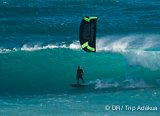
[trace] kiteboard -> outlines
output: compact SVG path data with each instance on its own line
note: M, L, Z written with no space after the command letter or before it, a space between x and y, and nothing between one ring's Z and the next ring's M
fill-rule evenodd
M76 88L88 86L85 84L70 84L71 87L76 87Z

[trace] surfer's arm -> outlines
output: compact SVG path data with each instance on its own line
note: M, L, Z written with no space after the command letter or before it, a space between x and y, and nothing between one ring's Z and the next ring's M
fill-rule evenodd
M84 72L83 69L81 73L83 76Z

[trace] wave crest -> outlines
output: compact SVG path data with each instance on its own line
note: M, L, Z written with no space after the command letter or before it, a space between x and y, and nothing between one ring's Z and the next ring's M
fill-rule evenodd
M80 45L76 42L74 42L69 45L63 44L65 43L57 44L50 44L43 46L37 44L35 45L31 45L33 46L26 44L25 44L20 48L7 49L5 48L0 48L0 53L7 53L15 51L29 51L29 52L42 50L49 49L55 49L59 48L70 49L75 50L80 49Z
M110 36L99 38L97 40L97 52L110 52L122 54L127 60L130 66L131 65L140 65L146 68L148 68L152 70L156 70L160 69L160 46L160 42L158 41L160 37L160 35L144 35L136 34L138 35L119 36ZM67 44L64 42L57 44L50 44L43 46L37 44L30 46L32 45L25 44L20 48L6 49L8 48L0 48L0 53L8 53L14 51L30 51L28 52L35 51L49 49L64 49L79 50L81 49L80 45L78 41L74 41L73 43Z
M148 68L152 70L156 70L160 69L160 62L159 64L160 58L160 52L159 50L160 42L158 41L160 37L160 35L132 35L128 36L124 36L124 37L117 36L105 37L99 39L97 43L98 43L97 51L104 51L108 52L119 53L123 55L128 61L129 65L140 65L146 68ZM117 38L119 37L119 39Z

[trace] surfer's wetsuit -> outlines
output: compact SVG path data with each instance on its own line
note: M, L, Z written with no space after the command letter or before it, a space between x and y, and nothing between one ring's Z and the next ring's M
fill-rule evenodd
M84 84L84 80L82 76L83 74L83 69L81 69L78 65L77 74L77 84L79 84L79 79L81 79Z

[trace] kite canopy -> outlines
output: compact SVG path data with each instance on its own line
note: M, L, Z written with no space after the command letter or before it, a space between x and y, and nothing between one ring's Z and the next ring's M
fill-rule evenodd
M88 52L96 52L96 31L97 17L84 17L81 22L80 27L79 36L80 42L82 49Z

